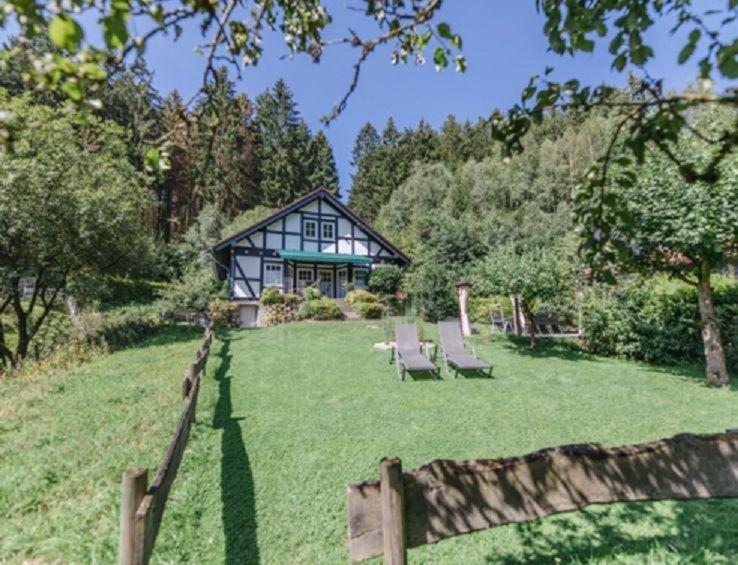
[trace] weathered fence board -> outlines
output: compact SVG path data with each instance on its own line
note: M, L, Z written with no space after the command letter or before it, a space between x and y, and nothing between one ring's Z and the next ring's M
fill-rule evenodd
M132 492L133 487L129 475L146 473L145 469L130 470L124 473L122 506L121 507L121 532L119 554L120 565L144 564L148 562L152 552L164 511L169 492L177 474L187 443L191 427L195 420L195 415L201 379L203 377L213 337L211 324L205 331L204 343L198 351L195 363L190 364L182 383L182 393L184 400L184 407L162 463L154 479L147 489L136 508L131 513L131 505L136 496Z
M707 435L682 435L654 442L608 449L596 444L553 447L521 457L458 462L445 460L436 460L402 475L404 496L404 524L407 548L435 542L445 538L492 527L538 519L553 514L582 508L591 504L669 499L738 498L738 432L730 431L723 434ZM383 554L383 518L381 489L379 480L348 485L349 551L351 561L359 561Z

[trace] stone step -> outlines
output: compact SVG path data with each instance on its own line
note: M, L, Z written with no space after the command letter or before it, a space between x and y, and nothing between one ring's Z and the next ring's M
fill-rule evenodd
M359 316L350 304L343 299L337 299L336 301L344 315L347 320L358 320Z

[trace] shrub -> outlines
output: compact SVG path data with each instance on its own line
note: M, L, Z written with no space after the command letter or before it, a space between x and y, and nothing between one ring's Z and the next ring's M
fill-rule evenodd
M303 289L302 294L303 298L308 301L317 300L321 298L322 294L319 288L315 286L311 286Z
M356 289L358 290L353 290L347 293L346 298L346 302L352 305L356 305L358 303L379 303L379 298L375 295L368 291L361 289Z
M676 361L695 363L704 363L704 359L696 292L693 287L659 278L647 280L639 280L615 287L594 287L586 293L583 314L583 330L588 349L596 353L621 356L656 363L672 364ZM738 357L736 339L738 335L738 285L724 285L716 285L714 296L715 307L720 323L728 363L732 370L738 369Z
M395 265L383 265L373 269L370 273L368 283L372 291L381 295L388 295L395 294L400 287L402 281L403 275L402 269Z
M429 262L423 264L416 270L405 277L405 287L411 296L412 308L417 315L429 322L436 322L457 314L458 307L456 298L455 279L454 275L444 266L436 263Z
M238 307L234 302L220 298L217 298L211 302L209 306L210 315L215 325L216 324L222 324L236 327L238 324Z
M93 342L103 341L110 350L117 350L136 344L157 331L158 325L157 315L149 311L121 311L113 313L107 313L102 316L98 327L94 329L90 337Z
M327 298L320 298L316 300L307 300L302 303L298 310L298 317L301 319L324 320L335 320L343 318L343 313L336 302Z
M273 286L269 286L262 290L259 302L263 305L269 305L278 304L282 302L282 296L280 291L278 287Z
M160 308L166 311L188 310L200 312L204 312L212 300L218 297L225 297L224 284L216 279L211 270L191 268L184 272L182 277L168 286L161 294Z
M108 276L86 276L76 278L68 284L67 292L76 298L79 305L83 307L90 306L102 309L129 304L143 304L153 302L159 293L167 289L166 283L146 280L134 280Z
M354 304L354 307L359 316L363 319L380 319L384 313L385 309L382 304L375 302L359 302Z

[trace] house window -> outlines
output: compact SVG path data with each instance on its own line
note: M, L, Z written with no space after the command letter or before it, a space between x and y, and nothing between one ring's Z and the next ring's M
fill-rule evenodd
M277 286L281 287L283 283L283 269L281 264L273 263L265 263L264 268L264 286Z
M304 237L312 239L316 239L317 235L317 221L313 220L306 220L304 223Z
M355 288L360 289L367 288L367 279L368 271L365 269L360 269L356 268L354 271L354 284Z
M297 269L297 287L301 290L310 286L314 281L314 274L313 269Z
M334 240L334 224L331 222L323 222L321 225L322 235L322 239L327 240Z

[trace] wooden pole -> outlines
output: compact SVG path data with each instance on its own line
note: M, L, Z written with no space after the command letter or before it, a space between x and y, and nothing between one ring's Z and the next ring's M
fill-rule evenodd
M407 555L404 510L404 490L401 461L397 458L388 457L381 460L380 464L381 480L381 497L383 536L384 564L389 565L407 565Z
M135 518L136 512L146 492L148 485L148 468L130 468L123 472L122 481L122 494L120 516L119 565L133 565L135 557Z
M195 372L195 364L189 364L187 370L185 377L182 383L182 398L185 399L189 396L189 392L194 384Z
M472 334L468 312L468 301L470 288L470 284L466 282L462 282L457 285L457 291L460 313L460 319L462 334L467 337L472 335Z

